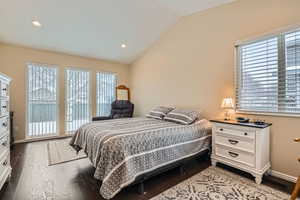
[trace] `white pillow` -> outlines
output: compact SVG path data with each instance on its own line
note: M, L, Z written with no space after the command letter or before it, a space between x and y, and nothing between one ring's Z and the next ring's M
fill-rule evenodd
M173 108L175 107L160 106L158 106L154 108L145 116L149 118L162 119L170 112L175 109Z
M178 123L186 125L190 124L197 120L200 116L200 113L198 111L186 109L175 109L170 112L164 117L164 120Z

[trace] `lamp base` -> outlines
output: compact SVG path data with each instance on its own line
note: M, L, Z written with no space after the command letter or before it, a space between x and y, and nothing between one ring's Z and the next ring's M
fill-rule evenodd
M230 114L228 110L226 110L224 116L224 120L229 121L230 119Z

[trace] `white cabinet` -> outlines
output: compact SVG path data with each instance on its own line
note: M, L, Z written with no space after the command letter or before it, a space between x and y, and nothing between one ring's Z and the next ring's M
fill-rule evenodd
M10 156L10 144L9 113L9 88L10 78L4 75L0 74L0 189L1 189L6 181L8 181L11 175Z
M212 138L212 153L211 157L212 165L214 165L218 162L234 167L252 174L255 178L256 183L259 184L261 183L263 174L271 168L270 161L270 128L271 124L257 125L250 123L238 123L235 121L215 120L211 120L213 125Z

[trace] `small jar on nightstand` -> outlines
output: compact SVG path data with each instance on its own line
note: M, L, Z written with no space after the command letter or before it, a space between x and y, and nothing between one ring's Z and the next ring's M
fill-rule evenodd
M261 184L263 175L271 167L270 162L270 126L273 124L267 123L259 125L252 123L240 123L236 121L222 120L210 120L213 126L212 133L212 153L211 157L212 165L215 166L217 162L225 164L230 166L247 172L253 175L257 184Z

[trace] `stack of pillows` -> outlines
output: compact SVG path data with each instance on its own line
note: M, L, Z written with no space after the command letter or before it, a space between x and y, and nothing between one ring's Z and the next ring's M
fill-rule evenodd
M162 106L158 106L154 108L146 115L146 117L151 118L157 119L164 120L181 124L186 125L192 124L194 122L198 119L200 118L200 114L198 111L186 109L181 109L172 107Z

